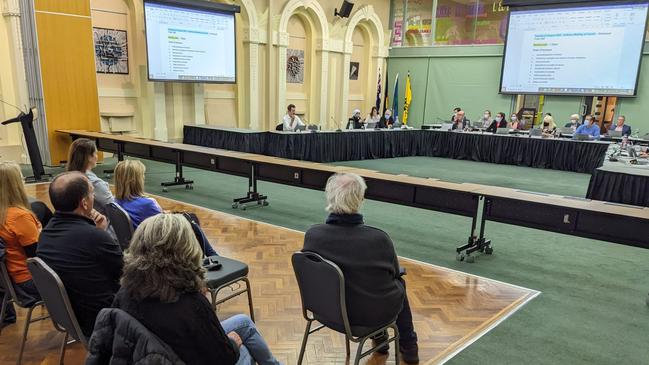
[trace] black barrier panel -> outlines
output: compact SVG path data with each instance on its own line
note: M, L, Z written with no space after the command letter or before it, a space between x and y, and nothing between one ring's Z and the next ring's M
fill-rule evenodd
M300 185L301 181L301 169L296 167L281 165L260 164L258 171L258 178L263 180L294 185Z
M599 212L581 211L577 225L577 231L584 236L649 249L649 221L630 217L610 214L604 214Z
M477 195L466 192L461 192L437 188L427 187L417 187L415 194L415 205L422 208L447 212L471 217L475 214L477 203Z
M301 178L302 180L302 186L306 188L318 189L319 190L324 190L327 181L332 174L333 176L333 172L314 170L307 169L303 169Z
M187 151L183 152L183 165L196 168L207 170L214 170L216 166L216 157L202 153Z
M241 176L248 176L251 170L250 163L239 159L227 157L223 157L219 156L216 162L216 170Z
M162 162L171 163L175 164L177 160L177 152L169 148L165 147L151 146L151 159Z
M118 152L118 144L114 142L114 141L110 139L98 138L96 141L97 149L101 151L116 153Z
M366 198L376 200L395 203L412 206L414 204L415 190L415 186L387 180L382 180L367 178L365 178L368 187L366 193Z
M138 157L146 159L151 159L150 152L150 146L145 144L125 143L124 148L124 154L129 156Z
M577 210L565 207L536 203L523 200L516 200L504 198L493 198L489 197L489 203L487 211L487 219L494 221L516 225L563 233L574 233L577 220Z

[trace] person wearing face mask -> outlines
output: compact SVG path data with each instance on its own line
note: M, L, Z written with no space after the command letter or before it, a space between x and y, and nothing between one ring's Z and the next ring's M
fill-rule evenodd
M453 122L452 130L457 130L462 131L471 127L471 121L466 118L465 117L465 112L460 110L457 114L456 118L454 124Z
M487 132L496 133L497 129L500 128L507 128L507 124L506 116L504 113L500 112L496 114L496 117L487 130Z
M543 120L541 127L542 131L542 135L545 137L554 137L555 134L557 129L554 120L552 116L546 114L546 115Z
M584 124L578 127L574 135L573 134L573 139L576 138L576 135L581 134L589 135L591 139L600 140L600 127L595 123L595 119L590 115L586 115Z
M485 110L482 118L481 118L475 123L476 127L481 128L489 128L491 125L493 121L491 116L491 112L489 110Z
M522 123L519 119L517 114L515 113L513 113L510 118L511 121L509 126L510 128L511 129L518 130L522 129L523 125Z
M359 109L355 109L351 118L348 119L348 121L346 129L362 129L364 123L361 119L361 112Z
M380 120L378 126L378 128L387 128L391 127L394 123L394 120L392 116L392 112L391 109L386 109L384 115Z
M570 121L567 123L565 125L566 128L572 128L573 132L574 131L581 125L580 121L580 117L578 114L574 114L570 116Z

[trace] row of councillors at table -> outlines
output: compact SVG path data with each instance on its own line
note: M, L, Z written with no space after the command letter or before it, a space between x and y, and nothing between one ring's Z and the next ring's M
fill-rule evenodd
M521 130L525 128L525 121L520 119L516 113L511 114L508 121L506 114L502 112L497 113L494 119L490 110L485 110L483 116L473 123L466 117L464 111L457 106L451 118L452 130L462 130L481 129L495 133L497 129L502 128ZM583 122L578 114L573 114L563 128L559 129L550 113L546 113L542 123L537 127L542 130L542 135L546 137L557 137L561 132L565 133L569 130L575 136L580 134L589 136L593 139L599 139L602 134L599 126L591 115L585 115ZM352 117L348 119L345 129L399 128L403 125L392 116L392 111L388 108L381 117L376 107L372 107L369 114L363 118L359 109L354 110ZM295 114L295 104L290 104L287 108L287 113L284 117L282 123L278 125L278 130L289 131L296 131L306 128L306 124ZM618 132L622 136L631 136L631 126L625 124L625 116L619 116L616 124L608 127L608 135L612 131Z

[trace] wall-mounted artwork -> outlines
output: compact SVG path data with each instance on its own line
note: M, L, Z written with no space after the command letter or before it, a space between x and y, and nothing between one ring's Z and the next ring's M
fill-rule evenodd
M287 83L304 84L304 50L291 49L287 49L287 63L286 67L287 75Z
M100 28L93 28L93 32L95 48L96 73L121 74L129 74L128 60L127 39L127 32L123 30L119 30Z
M350 62L350 72L349 79L352 80L358 80L359 74L359 66L360 68L359 62Z

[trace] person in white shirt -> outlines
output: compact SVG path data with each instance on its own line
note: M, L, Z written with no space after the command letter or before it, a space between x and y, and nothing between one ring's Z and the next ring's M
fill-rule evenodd
M287 108L287 114L283 118L283 131L294 131L300 126L306 126L295 113L295 104L289 104Z
M372 129L373 128L378 127L381 117L376 106L373 106L369 115L367 116L365 120L365 124L366 126L371 124Z

